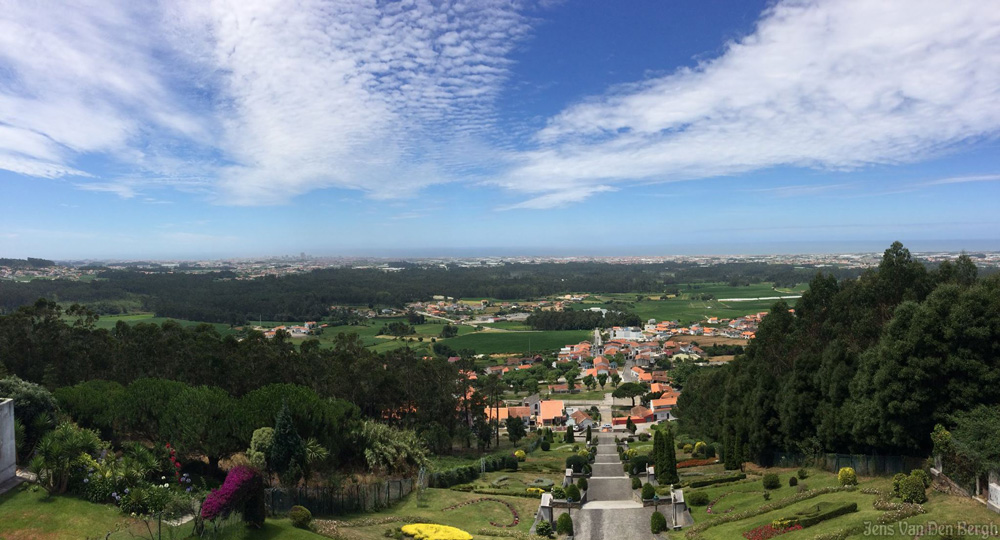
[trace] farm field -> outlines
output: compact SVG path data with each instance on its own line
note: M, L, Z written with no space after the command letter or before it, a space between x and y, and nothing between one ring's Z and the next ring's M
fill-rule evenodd
M150 323L160 325L169 320L172 320L184 327L195 326L201 324L210 324L223 336L236 333L236 331L227 324L219 323L209 323L180 319L175 319L164 317L157 317L152 313L138 313L123 315L101 316L95 324L96 327L111 330L116 326L118 321L123 321L131 325L142 323Z
M562 331L504 332L477 332L442 341L455 349L470 348L481 354L506 354L535 352L556 350L568 344L577 343L592 336L592 332L585 330L568 330Z

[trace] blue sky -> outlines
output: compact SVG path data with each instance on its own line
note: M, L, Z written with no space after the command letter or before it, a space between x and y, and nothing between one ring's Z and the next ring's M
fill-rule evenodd
M336 255L737 253L878 250L897 238L915 249L1000 249L1000 11L978 0L888 2L866 0L550 2L467 0L446 2L210 1L13 3L0 16L0 256L58 258L209 258L290 254Z

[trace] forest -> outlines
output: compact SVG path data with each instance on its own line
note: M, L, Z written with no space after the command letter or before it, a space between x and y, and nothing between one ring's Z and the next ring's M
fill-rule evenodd
M693 263L617 264L588 262L584 263L509 264L498 267L468 268L450 264L447 268L408 265L400 272L388 273L375 269L330 268L303 274L242 280L229 270L199 274L167 271L104 270L93 281L37 280L24 283L0 281L0 313L6 313L44 298L65 304L82 303L101 315L121 313L126 310L154 312L157 316L238 325L250 320L296 321L325 319L336 305L401 307L408 302L424 301L437 294L460 298L528 299L571 292L608 293L661 293L676 290L679 283L714 282L750 283L769 282L794 284L808 281L817 270L778 264L747 263L701 266ZM839 278L857 276L857 270L833 270Z
M817 275L792 311L784 302L776 303L741 356L722 367L700 369L688 377L677 406L684 430L741 450L748 459L767 465L780 452L800 453L837 452L891 455L926 456L932 447L931 433L936 424L953 425L955 417L978 406L1000 404L1000 276L977 277L977 267L965 256L930 271L897 242L886 251L880 265L855 280L840 280L829 274Z

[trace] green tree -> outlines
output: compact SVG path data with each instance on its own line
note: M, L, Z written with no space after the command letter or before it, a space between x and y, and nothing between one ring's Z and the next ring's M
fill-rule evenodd
M632 403L632 407L635 407L635 398L644 394L646 390L646 387L639 383L629 382L623 384L616 389L611 395L615 398L630 398Z
M283 483L294 484L303 474L302 466L306 459L306 444L296 430L290 413L287 404L281 407L275 421L274 436L270 451L267 456L267 461Z
M520 440L526 436L526 428L522 418L519 416L511 416L506 419L505 424L508 433L508 437L511 442L516 444Z
M656 463L656 468L657 480L660 485L670 485L679 482L679 478L676 466L676 449L675 442L672 431L669 425L664 430L657 430L657 435L662 437L662 450Z
M597 375L597 381L600 386L602 390L604 389L606 384L608 381L608 375L605 373L601 373Z
M617 388L622 379L620 375L616 372L612 374L610 378L613 388Z

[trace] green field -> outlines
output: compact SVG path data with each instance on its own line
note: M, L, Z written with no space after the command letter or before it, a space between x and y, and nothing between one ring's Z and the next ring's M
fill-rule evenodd
M756 284L745 287L735 287L721 283L706 284L680 285L681 294L674 298L652 299L659 298L659 294L607 294L591 296L585 302L568 305L570 309L586 309L592 307L606 307L608 302L623 302L628 304L628 310L636 314L644 321L649 319L664 320L678 320L685 324L703 321L708 317L731 318L768 310L773 306L776 300L719 301L718 298L732 299L769 297L801 294L807 285L801 284L792 289L774 290L770 283ZM698 297L704 294L712 294L717 300L702 300ZM796 299L787 299L787 303L792 306L796 304ZM643 299L637 301L640 295Z
M96 328L113 329L119 321L123 321L131 325L139 323L150 323L160 325L169 320L172 320L184 327L195 326L201 324L209 324L215 328L221 335L226 335L236 333L228 324L216 323L204 323L197 321L178 319L174 319L163 317L156 317L151 313L138 313L136 314L105 316L101 316L95 324Z
M481 354L525 353L557 350L561 347L588 339L592 336L592 332L585 330L571 330L567 331L519 332L479 332L444 340L447 344L457 350L464 348L472 349Z

